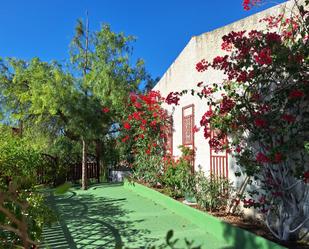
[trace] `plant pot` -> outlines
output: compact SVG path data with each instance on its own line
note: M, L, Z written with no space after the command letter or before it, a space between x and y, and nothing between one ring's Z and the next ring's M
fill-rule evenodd
M187 204L196 204L196 199L193 193L185 193L184 195L186 205Z
M125 177L128 177L130 174L131 173L130 170L110 170L109 175L109 181L112 182L123 182Z

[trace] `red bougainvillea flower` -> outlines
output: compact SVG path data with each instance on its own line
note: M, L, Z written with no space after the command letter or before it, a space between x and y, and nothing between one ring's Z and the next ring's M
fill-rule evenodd
M276 33L271 32L270 34L270 32L266 34L266 39L269 44L271 42L276 43L281 43L281 36Z
M254 205L255 201L252 199L247 199L249 200L245 199L243 200L244 206L249 206L250 207Z
M148 156L151 152L150 149L148 149L145 151Z
M150 122L150 126L154 127L155 126L157 125L157 122L154 120Z
M210 64L204 59L202 60L196 64L196 70L199 72L203 72L207 70Z
M258 118L254 120L254 124L258 127L264 127L268 124L267 123L264 119Z
M224 96L220 104L220 114L224 114L232 110L235 105L235 102L231 99L226 96Z
M135 102L134 105L137 109L141 109L142 107L141 103L139 102Z
M243 0L243 5L242 3L244 10L249 10L255 5L262 0Z
M177 105L180 103L178 103L180 99L178 96L179 95L178 93L170 92L167 97L166 96L165 102L170 105L173 104Z
M103 113L107 113L111 110L107 107L104 107L102 110Z
M270 111L271 109L272 108L268 105L264 104L260 106L259 107L259 112L264 113L266 113Z
M212 109L209 109L206 113L205 111L205 116L211 118L213 116L213 112Z
M264 154L261 152L259 152L256 156L256 161L260 163L266 163L270 162L269 158Z
M199 128L195 125L194 126L192 130L193 133L195 133L199 131L201 129Z
M131 94L130 97L130 101L134 104L136 102L137 98L136 94Z
M198 84L197 82L197 87L201 87L203 83L204 82L199 82Z
M160 138L166 138L168 136L166 134L162 133L160 134Z
M218 56L214 58L212 63L212 67L217 68L215 69L225 70L227 69L229 65L228 60L229 56L227 55L223 56ZM236 33L237 32L233 33L236 34Z
M221 44L221 49L225 51L230 52L232 51L233 46L230 42L226 41L222 41L224 42Z
M205 126L205 129L208 124L209 122L207 115L206 117L206 112L202 117L201 121L200 119L200 124L201 126Z
M130 130L131 129L131 125L127 122L126 121L123 125L123 126L126 130Z
M129 138L128 134L127 137L126 135L123 139L122 137L122 142L126 142Z
M263 48L258 54L254 56L255 61L260 65L270 65L272 63L271 52L270 48Z
M300 98L304 96L305 95L304 92L298 89L294 89L296 90L292 90L289 95L290 100L291 99Z
M282 154L278 152L276 152L274 156L274 162L276 163L280 163L282 160Z
M296 119L295 116L288 114L283 114L281 118L285 121L289 123L291 123L295 122Z
M139 112L135 112L133 113L133 117L135 120L139 120L140 118L140 113Z
M283 14L279 14L278 16L268 16L264 18L259 20L259 22L263 22L267 23L267 26L272 29L273 28L277 28L281 23L284 16Z
M242 151L242 148L239 146L237 146L235 150L238 154L239 153Z
M251 8L250 3L252 2L249 0L244 0L242 6L243 4L243 8L246 10L250 10Z
M211 135L209 129L206 127L204 127L204 134L203 135L205 139L207 139L211 137Z
M211 138L209 141L209 146L212 148L216 150L220 150L222 149L222 145L219 139L215 138Z
M242 82L246 82L248 79L248 73L244 71L240 72L240 73L236 79L236 81L241 83Z
M213 89L210 87L206 88L205 86L201 92L203 95L207 96L213 92Z

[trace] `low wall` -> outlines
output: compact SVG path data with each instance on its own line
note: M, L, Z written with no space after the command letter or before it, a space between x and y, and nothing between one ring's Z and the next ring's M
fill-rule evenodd
M150 199L155 202L165 207L170 209L174 212L189 220L212 235L219 240L223 240L228 243L232 247L222 248L223 249L282 249L286 248L275 243L249 232L231 225L212 216L206 213L185 205L177 201L154 190L146 187L142 185L135 183L131 183L125 180L124 187L131 190L144 197Z

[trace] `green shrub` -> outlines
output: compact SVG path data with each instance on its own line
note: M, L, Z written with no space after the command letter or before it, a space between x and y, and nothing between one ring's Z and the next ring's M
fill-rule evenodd
M164 187L170 188L173 192L172 197L182 197L186 194L193 194L195 191L195 182L194 175L192 172L192 166L193 152L190 148L183 146L179 146L182 152L182 156L176 161L171 158L166 158L165 161L166 162L165 169L166 169L161 178L161 181Z
M137 180L137 181L149 184L151 186L155 186L160 180L160 174L162 166L162 162L161 155L154 155L138 154L135 159L134 165L136 165L133 170L132 175L133 179Z
M0 127L0 216L0 248L11 248L17 245L22 245L27 248L36 241L40 239L43 227L43 225L52 220L52 213L45 205L43 195L37 192L35 188L37 170L41 165L42 161L40 152L33 148L24 140L11 134L10 130Z
M197 190L195 194L196 199L199 205L207 210L212 211L216 211L221 209L227 205L230 197L233 191L232 185L227 178L211 176L205 176L204 172L200 169L195 175L196 186Z

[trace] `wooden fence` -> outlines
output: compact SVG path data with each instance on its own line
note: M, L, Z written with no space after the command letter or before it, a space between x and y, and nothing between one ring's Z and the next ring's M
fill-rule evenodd
M42 184L52 183L53 185L57 185L66 181L79 181L82 177L82 161L80 157L76 155L71 155L64 159L60 161L59 158L46 154L42 154L43 163L41 168L37 172L37 183ZM94 155L87 155L87 179L96 179L99 183L100 177L100 167L99 163L97 159Z

